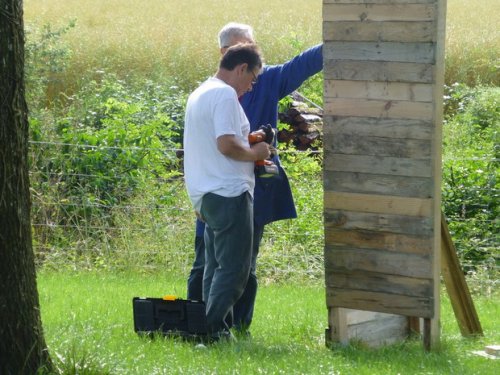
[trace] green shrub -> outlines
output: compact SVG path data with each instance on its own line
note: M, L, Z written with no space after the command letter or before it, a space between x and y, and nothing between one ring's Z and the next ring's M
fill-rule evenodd
M75 20L69 22L66 26L59 27L54 29L51 24L44 24L39 29L28 23L25 30L26 37L25 50L26 97L30 111L37 111L42 109L49 104L48 98L52 96L54 91L61 88L61 79L68 65L72 55L72 52L68 46L63 40L63 36L76 26Z
M498 218L500 213L498 200L499 184L498 178L499 162L499 147L498 136L500 120L500 87L484 87L470 88L460 85L447 88L448 94L446 104L447 114L444 126L444 149L442 194L444 212L450 222L449 226L458 249L463 264L468 271L481 265L493 268L498 261Z
M111 237L116 236L114 211L144 190L145 186L164 183L180 174L179 159L176 152L179 148L180 132L182 127L184 94L175 87L162 86L147 82L139 89L116 79L111 75L104 74L99 82L91 81L79 92L65 99L64 106L51 108L49 116L43 116L48 112L39 112L39 117L31 116L30 122L34 139L44 139L41 143L32 143L31 185L34 199L33 222L41 224L35 228L35 244L41 249L45 249L42 259L64 259L73 265L80 256L90 257L89 250L96 253L94 261L98 262L103 260L102 248L107 248Z

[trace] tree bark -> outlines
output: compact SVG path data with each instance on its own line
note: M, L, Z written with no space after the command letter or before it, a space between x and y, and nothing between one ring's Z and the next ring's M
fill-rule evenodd
M30 215L31 204L29 189L28 160L28 122L24 78L24 43L23 4L22 0L0 0L0 374L35 374L39 369L52 370L51 364L42 329L33 250L32 245Z

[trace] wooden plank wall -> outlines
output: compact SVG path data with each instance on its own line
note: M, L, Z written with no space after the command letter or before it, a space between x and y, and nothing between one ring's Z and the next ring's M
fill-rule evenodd
M433 319L437 329L439 320L439 278L441 138L444 44L445 0L323 0L324 76L324 208L325 230L325 272L328 308L349 308ZM331 326L339 323L329 313Z

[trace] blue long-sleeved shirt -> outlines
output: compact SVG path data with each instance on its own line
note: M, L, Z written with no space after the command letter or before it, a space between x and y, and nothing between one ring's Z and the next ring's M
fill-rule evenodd
M241 104L250 122L251 130L256 130L260 125L270 124L276 129L278 117L278 102L298 88L308 78L322 70L323 64L322 45L318 45L307 50L282 65L265 66L252 90L244 95L241 100ZM280 177L276 179L257 179L254 194L254 220L261 225L282 219L293 218L297 216L289 183L284 170L280 167ZM276 156L273 161L279 165L279 160Z
M240 102L249 120L252 131L257 130L261 125L270 124L275 128L277 127L278 113L278 101L295 91L305 80L322 70L323 64L322 45L320 44L305 51L283 64L279 65L265 66L252 90L243 95ZM279 162L277 155L273 160L279 166L280 174L278 178L263 179L257 178L254 193L254 219L257 224L264 225L274 221L290 218L295 218L297 215L288 179ZM197 222L197 235L203 235L204 227L201 222Z

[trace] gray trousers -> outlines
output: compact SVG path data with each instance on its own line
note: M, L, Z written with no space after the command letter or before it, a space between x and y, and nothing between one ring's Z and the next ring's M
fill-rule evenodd
M200 213L206 222L205 233L205 268L203 280L203 299L206 304L208 330L213 333L230 329L226 321L231 321L233 307L244 291L249 275L251 267L253 232L253 203L250 193L246 192L237 197L227 198L209 192L203 196Z

